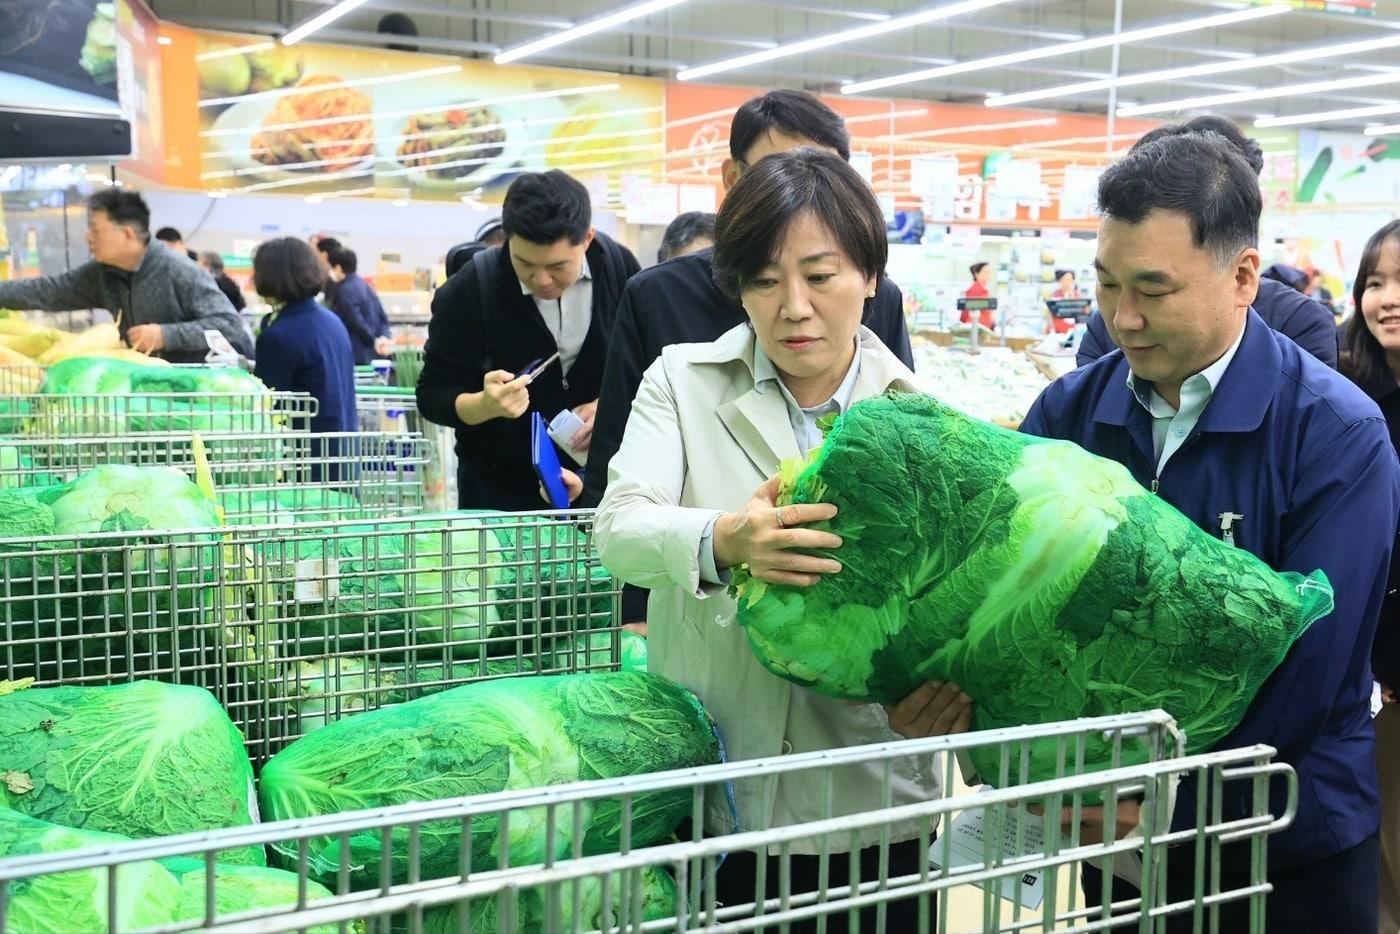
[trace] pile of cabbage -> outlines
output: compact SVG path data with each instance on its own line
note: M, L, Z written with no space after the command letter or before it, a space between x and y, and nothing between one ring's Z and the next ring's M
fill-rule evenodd
M1332 610L1332 591L1324 574L1276 573L1253 555L1207 535L1174 508L1136 483L1124 467L1068 443L1028 437L967 418L927 397L905 393L861 402L833 423L822 447L803 462L783 465L781 503L834 503L840 514L827 526L845 541L836 553L844 570L807 589L768 585L742 572L734 576L740 616L754 653L771 672L821 693L846 699L897 702L926 680L956 682L974 701L975 729L986 729L1152 709L1169 711L1185 731L1190 752L1208 749L1237 726L1256 693L1306 627ZM1030 743L1029 779L1055 775L1058 743L1049 739ZM999 774L995 748L971 756L985 779ZM1113 752L1106 742L1087 748L1087 767L1107 767ZM1145 751L1124 751L1125 765Z

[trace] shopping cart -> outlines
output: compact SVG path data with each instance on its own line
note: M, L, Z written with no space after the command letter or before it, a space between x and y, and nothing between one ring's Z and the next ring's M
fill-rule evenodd
M422 436L408 434L253 432L200 435L211 476L227 521L239 524L272 524L277 522L379 517L423 512L425 506L424 477L432 447ZM96 467L109 464L174 467L194 476L197 467L195 433L154 433L114 437L6 438L0 458L0 489L49 485L65 482Z
M161 931L271 932L276 931L606 931L610 932L781 931L785 923L850 917L861 908L876 908L876 921L862 930L887 930L880 907L896 899L920 899L920 930L1048 931L1153 930L1169 915L1186 915L1198 930L1218 930L1221 905L1248 899L1254 930L1262 930L1267 836L1290 824L1297 781L1290 767L1272 762L1273 750L1260 746L1193 756L1182 755L1182 739L1167 714L1155 712L858 747L319 817L0 861L0 931L8 894L53 873L86 871L104 879L109 902L114 908L135 863L181 856L216 862L221 851L251 845L269 846L299 881L285 905L231 914L220 912L218 874L205 873L204 916ZM694 831L663 845L634 848L630 840L631 817L641 796L669 790L690 796L693 828L712 799L739 785L801 772L816 774L825 782L826 817L787 827L739 830L707 838ZM895 764L906 759L942 764L946 788L953 789L953 762L974 749L990 750L1011 767L1027 760L1029 742L1055 737L1063 751L1061 776L1046 781L1013 783L985 793L952 793L917 803L841 815L831 792L841 770L859 764L882 772L887 803ZM746 852L779 857L779 879L789 879L793 852L811 844L823 865L858 838L879 839L882 871L868 882L823 871L818 891L768 896L761 869L752 901L719 905L714 876L725 855ZM1193 898L1169 903L1165 897L1166 851L1173 846L1194 847L1201 866L1228 846L1247 850L1248 882L1226 887L1217 873L1195 872ZM1187 776L1218 793L1226 784L1252 789L1249 815L1228 821L1201 808L1190 828L1171 832L1167 806L1172 785ZM447 878L427 878L420 870L423 834L457 827L463 853L470 854L473 834L492 830L501 842L496 866L472 866L468 855ZM1129 796L1142 800L1140 836L1106 844L1081 841L1075 813L1090 794L1112 804ZM1078 894L1079 867L1089 862L1142 862L1141 896L1088 908ZM367 838L394 852L401 872L354 890L347 858L334 868L314 864L311 852L349 852L351 838ZM511 866L509 827L524 820L549 828L576 828L563 855L532 866ZM620 800L623 830L615 852L584 854L580 826L591 806L603 800ZM1135 746L1149 761L1090 773L1081 768L1083 748L1106 739L1119 752ZM913 839L929 857L915 872L889 872L888 849L896 839ZM969 817L983 821L980 847L955 859L956 825ZM1025 816L1036 807L1051 815L1071 811L1068 833L1053 819L1033 834ZM969 914L954 917L953 894L969 884L983 887ZM1267 802L1270 781L1286 782L1289 803L1283 814L1270 814ZM1023 894L1034 885L1044 893L1039 906L1025 908Z
M362 431L420 433L433 442L433 457L427 473L427 493L429 500L444 509L457 504L455 436L451 428L431 423L419 413L416 400L416 390L409 386L359 385L356 391L357 407Z
M144 678L204 686L218 698L243 732L256 762L325 720L484 678L606 668L620 657L618 586L597 564L590 513L491 515L456 513L327 523L0 539L0 681L33 678L36 685L104 684ZM587 640L585 651L570 650L578 639Z

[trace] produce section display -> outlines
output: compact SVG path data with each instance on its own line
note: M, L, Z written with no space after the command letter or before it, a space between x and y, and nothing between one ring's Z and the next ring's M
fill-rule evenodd
M915 371L921 385L947 405L969 416L1008 427L1018 426L1049 381L1023 352L1003 347L984 346L975 354L961 348L945 347L916 334L912 339Z

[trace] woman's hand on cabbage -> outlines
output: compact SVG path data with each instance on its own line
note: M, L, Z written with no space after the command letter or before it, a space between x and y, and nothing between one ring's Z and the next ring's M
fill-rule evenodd
M823 576L839 573L843 566L833 558L801 553L805 551L830 552L842 546L842 538L829 532L804 527L833 519L837 513L836 507L828 504L798 504L779 506L780 478L775 475L762 484L747 503L739 511L722 514L714 525L713 544L716 566L722 569L746 565L752 577L771 583L807 587L817 584Z
M887 708L891 730L908 739L914 739L969 731L972 715L972 699L954 683L930 681L923 684L901 702Z

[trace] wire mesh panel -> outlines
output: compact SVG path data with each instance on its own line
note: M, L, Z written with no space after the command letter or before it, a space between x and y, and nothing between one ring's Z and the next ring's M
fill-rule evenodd
M200 435L226 521L238 524L270 524L282 521L327 521L422 512L425 502L424 475L430 460L431 445L423 436L358 433L313 433L273 432ZM18 438L6 440L0 459L0 489L50 485L66 482L87 471L106 464L173 467L194 476L196 465L194 433L157 433L113 437Z
M168 393L86 394L51 394L37 393L0 395L0 434L46 437L85 436L109 437L137 433L198 431L216 433L241 432L309 431L311 418L317 414L317 400L308 394L275 392L255 393L172 392Z
M107 892L130 900L154 861L188 856L217 865L221 850L266 845L274 864L293 874L280 895L235 912L220 906L226 881L218 871L201 875L195 910L158 931L361 931L660 932L785 930L788 924L815 923L817 930L854 920L849 930L888 931L887 914L898 901L918 902L918 930L1156 930L1170 917L1184 918L1195 930L1220 930L1220 910L1240 901L1249 904L1250 930L1263 930L1267 836L1292 822L1297 778L1264 745L1187 757L1169 716L1155 712L825 751L332 815L0 861L0 930L9 906L58 873L91 873ZM884 806L843 814L828 793L827 816L774 828L737 828L705 837L698 829L708 804L741 786L804 772L832 790L853 766L884 776ZM953 763L974 750L988 750L1008 764L1027 761L1029 743L1049 737L1063 749L1061 775L1038 783L1014 782L979 793L952 792ZM692 825L671 842L632 847L632 822L660 795L688 802ZM1090 906L1079 892L1081 870L1090 862L1138 872L1136 895ZM891 774L911 759L945 771L945 794L909 804L891 805ZM1227 790L1251 803L1242 817L1222 819L1219 806L1199 808L1172 831L1171 792L1180 782L1193 782L1216 803ZM761 855L748 898L717 897L717 878L724 862L747 853ZM1116 749L1145 746L1147 762L1089 773L1082 769L1084 748L1106 742ZM593 846L579 830L587 814L604 805L621 809L621 836L606 846ZM858 876L834 871L836 855L864 839L876 839L881 871ZM1140 815L1135 834L1124 836L1111 816L1099 835L1085 829L1088 809L1102 804L1108 816L1130 800ZM812 854L822 865L820 886L806 892L791 887L791 866L798 853ZM520 854L512 845L530 828L549 828L544 862ZM986 829L971 851L954 858L956 826L971 819ZM983 890L970 916L952 918L951 895L971 884ZM1198 868L1182 880L1166 854L1181 847L1195 853ZM913 866L890 868L890 850L911 841L920 856ZM1038 878L1046 897L1033 908L1009 900ZM351 853L392 856L392 871L349 859ZM424 872L444 848L459 855L447 871ZM1268 810L1270 783L1284 785L1281 813Z
M156 531L0 540L4 577L0 591L0 680L36 679L36 685L97 684L148 678L203 686L213 692L243 731L256 762L298 736L341 716L473 681L502 676L608 668L619 658L617 584L599 565L591 541L591 513L525 514L449 513L430 516L166 532Z
M410 385L388 386L357 386L357 407L362 431L421 433L433 441L434 456L427 472L427 487L429 499L447 508L457 504L455 434L451 428L434 424L422 416L417 409L416 390Z
M17 394L32 394L38 391L43 382L45 370L37 365L28 366L4 365L0 367L0 395Z

